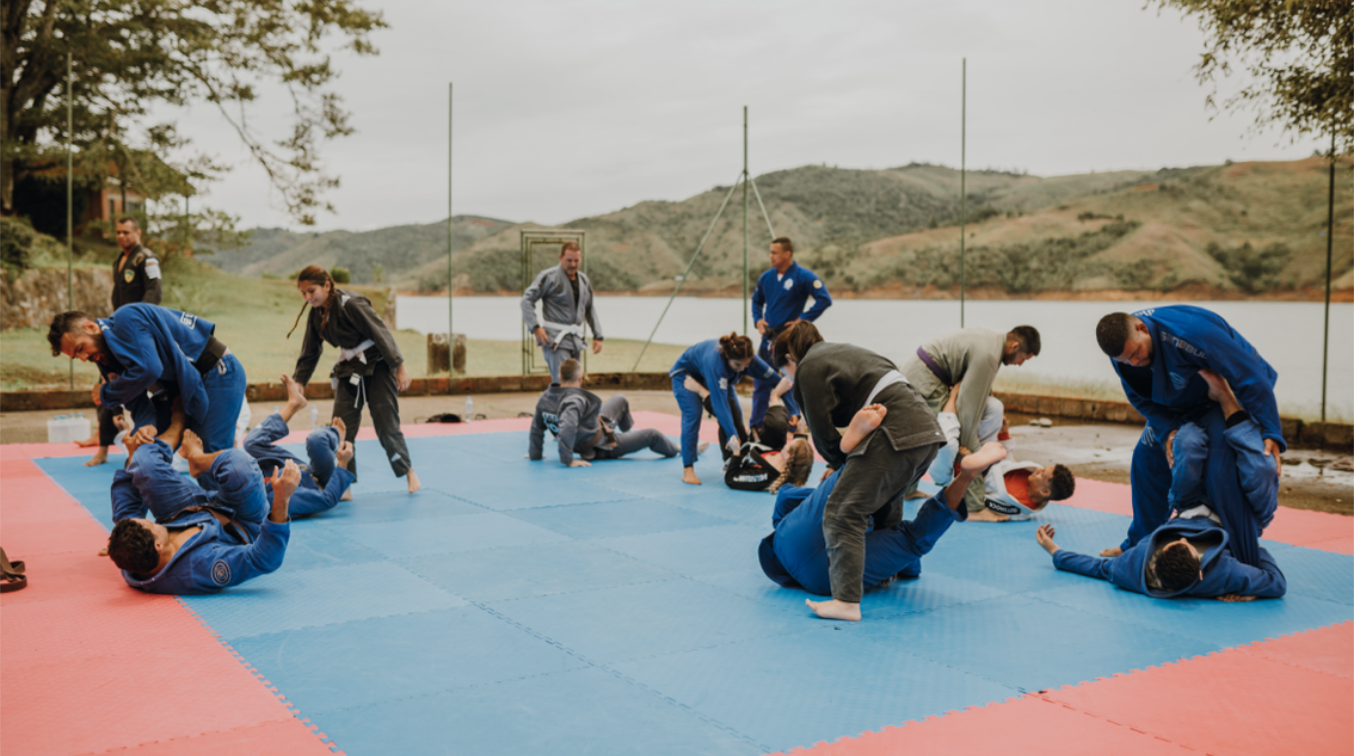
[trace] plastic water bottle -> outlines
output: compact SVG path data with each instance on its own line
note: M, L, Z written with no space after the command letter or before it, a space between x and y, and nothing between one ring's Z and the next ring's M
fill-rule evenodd
M47 421L48 441L50 443L55 443L59 441L60 433L58 429L58 416L53 416L53 418Z
M312 404L310 411L310 429L314 429L318 427L318 408Z
M73 436L71 440L77 441L90 437L91 429L90 421L84 417L83 413L78 413L73 423Z
M474 418L474 409L473 398L469 394L466 398L465 407L464 422L472 422Z

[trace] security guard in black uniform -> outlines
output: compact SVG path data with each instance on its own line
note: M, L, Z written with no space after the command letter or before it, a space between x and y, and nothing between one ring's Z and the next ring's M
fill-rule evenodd
M141 233L137 219L131 217L121 217L116 222L116 237L121 253L113 264L112 304L115 311L126 304L141 302L160 305L162 297L162 280L160 262L153 252L140 244ZM108 447L112 445L118 432L114 419L122 410L100 405L98 413L98 452L87 462L86 466L100 465L106 461ZM92 438L80 444L84 446L93 445ZM94 391L98 391L100 385L96 384Z

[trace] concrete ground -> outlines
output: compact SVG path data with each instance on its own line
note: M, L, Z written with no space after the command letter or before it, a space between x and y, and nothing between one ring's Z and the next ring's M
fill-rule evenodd
M1014 453L1017 459L1068 465L1077 476L1126 484L1132 453L1142 429L1133 425L1053 418L1053 427L1030 427L1031 415L1010 414ZM1281 457L1284 463L1280 505L1354 516L1354 455L1321 449L1292 447ZM0 412L0 443L46 442L46 422L58 412ZM474 413L487 419L509 418L532 414L538 395L534 393L508 393L474 396ZM400 400L403 423L420 423L439 413L465 414L464 395L407 397ZM632 409L676 414L678 410L670 391L627 391ZM251 403L252 425L272 412L277 403ZM313 402L323 423L331 416L332 400L318 400ZM292 419L292 429L307 429L311 424L308 409ZM747 397L743 400L745 416L751 411ZM600 391L604 398L615 392Z

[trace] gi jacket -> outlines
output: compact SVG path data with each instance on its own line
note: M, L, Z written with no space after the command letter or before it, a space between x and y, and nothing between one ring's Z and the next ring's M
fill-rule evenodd
M1283 596L1286 591L1286 579L1269 553L1263 548L1259 549L1260 567L1251 567L1234 558L1229 547L1229 534L1206 517L1172 519L1118 557L1108 559L1080 554L1061 549L1053 555L1054 566L1059 569L1109 581L1121 588L1157 598L1193 597L1210 598L1230 594L1275 598ZM1182 590L1170 591L1150 587L1146 571L1149 559L1159 545L1182 538L1211 540L1217 543L1205 551L1201 560L1203 577Z
M402 355L387 326L375 312L367 298L359 294L336 288L332 294L337 298L326 323L322 309L312 308L309 313L302 350L292 376L295 381L303 386L309 382L324 348L326 342L341 349L353 349L368 339L374 343L362 353L350 359L337 362L331 371L331 379L343 379L355 375L372 375L377 361L384 360L392 370L403 363Z
M810 431L815 448L831 468L840 469L848 457L840 449L841 436L837 429L847 427L854 416L865 404L875 386L888 372L897 370L892 362L878 354L850 344L820 342L811 346L796 369L793 391ZM902 451L932 444L943 444L945 439L935 417L913 388L907 387L914 401L891 403L880 427L894 449Z
M147 592L178 595L215 593L254 577L272 572L281 566L289 538L290 523L275 523L266 517L256 537L251 542L249 533L242 528L228 529L208 511L180 512L172 519L158 523L172 530L190 527L202 527L200 531L179 548L165 567L153 575L141 576L122 570L123 578L130 586ZM115 509L120 499L125 501L131 496L140 501L130 473L119 469L114 475L112 490Z
M194 315L150 304L132 303L121 307L110 317L96 320L103 333L105 343L124 370L117 379L104 383L100 390L101 402L111 406L126 405L145 394L154 383L172 384L182 398L185 414L196 422L204 423L208 415L209 402L201 376L194 363L200 356L214 333L215 325Z
M113 278L112 304L115 311L127 303L144 302L150 304L160 304L162 297L161 272L159 260L151 251L143 246L139 245L125 256L126 261L119 270L119 265L124 259L124 255L120 255L112 262Z
M784 275L779 275L774 267L764 272L759 278L751 300L751 313L754 321L765 319L771 328L778 328L797 318L811 322L815 321L832 303L831 297L822 281L810 270L793 262ZM810 296L815 300L814 306L805 313L804 306Z
M573 453L577 452L585 459L592 459L599 439L607 439L610 435L605 428L600 415L602 401L596 394L580 388L551 385L538 400L530 433L529 458L535 460L542 459L544 433L547 429L557 438L560 461L567 466L573 461Z
M1164 440L1170 432L1208 412L1215 405L1207 397L1208 385L1197 373L1202 368L1212 369L1227 380L1242 407L1259 425L1263 438L1276 440L1281 450L1286 450L1273 390L1278 374L1260 355L1250 343L1217 314L1196 306L1176 305L1142 310L1133 314L1144 322L1152 339L1153 351L1151 366L1139 367L1112 362L1130 402L1146 419L1156 438Z
M694 345L686 350L674 364L669 373L671 377L684 377L689 374L710 392L712 409L721 427L730 438L739 435L728 401L744 373L765 381L779 382L780 375L755 354L744 372L735 372L720 350L718 340L708 340Z
M937 339L922 346L922 350L943 370L948 372L952 382L962 384L956 402L956 414L960 420L960 445L975 451L980 447L977 430L985 404L1002 363L1007 334L976 327L964 329ZM934 396L944 384L927 365L914 355L905 360L901 373L925 396Z
M561 329L551 327L550 323L568 326L587 323L596 339L603 339L602 330L593 306L593 295L590 281L582 271L577 272L579 295L575 303L571 283L560 265L542 271L525 291L521 300L523 319L529 332L539 326L543 327L553 343L564 344L566 340L573 339L577 349L581 350L586 346L584 340L575 333L567 333L561 338ZM538 321L535 311L535 302L542 301L542 313L545 323Z

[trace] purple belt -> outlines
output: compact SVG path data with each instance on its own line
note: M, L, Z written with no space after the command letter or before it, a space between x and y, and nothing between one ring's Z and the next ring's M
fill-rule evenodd
M939 365L923 348L919 347L916 353L918 357L942 383L951 388L955 384L948 371Z

